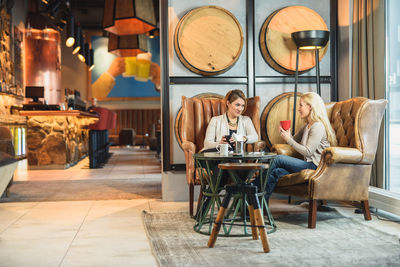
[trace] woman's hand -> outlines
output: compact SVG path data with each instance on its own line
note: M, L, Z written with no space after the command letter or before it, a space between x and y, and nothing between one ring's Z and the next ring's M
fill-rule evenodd
M290 130L290 128L287 130L285 130L281 127L279 127L281 137L283 138L286 143L291 137Z
M125 72L125 59L122 57L116 57L112 62L107 71L111 76L115 78L116 77L120 75L124 72Z
M149 75L151 80L154 84L155 85L157 90L160 91L160 66L157 64L153 62L151 62L150 73Z
M219 143L222 144L227 144L228 143L225 136L222 136L222 137Z

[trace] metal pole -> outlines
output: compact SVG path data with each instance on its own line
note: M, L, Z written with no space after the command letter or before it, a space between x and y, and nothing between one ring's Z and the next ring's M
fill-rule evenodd
M315 50L316 69L316 74L317 88L317 92L320 97L321 95L320 81L320 77L319 60L319 50L317 47Z
M296 113L296 108L297 96L298 78L298 73L299 55L299 49L297 46L296 55L296 64L295 81L294 98L293 112L292 129L292 136L294 136L295 132Z

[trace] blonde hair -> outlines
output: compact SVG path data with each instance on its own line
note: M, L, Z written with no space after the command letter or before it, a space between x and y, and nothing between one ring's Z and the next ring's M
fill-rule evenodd
M321 97L317 94L313 92L306 92L308 93L304 93L301 97L302 100L311 107L311 110L309 116L312 122L320 122L324 125L327 136L327 138L331 146L336 146L337 144L336 136L334 131L330 123L327 113L325 105Z

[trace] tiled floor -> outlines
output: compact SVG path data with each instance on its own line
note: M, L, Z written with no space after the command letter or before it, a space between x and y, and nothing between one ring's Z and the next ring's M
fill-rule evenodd
M142 210L155 211L188 211L188 203L168 203L153 199L138 199L136 200L77 201L0 203L0 266L149 266L158 265L152 254L141 219ZM131 148L116 150L109 162L103 169L92 170L85 168L87 160L67 170L59 171L25 171L22 163L16 174L16 179L20 181L32 180L61 179L110 179L117 178L131 179L147 177L159 177L161 184L160 171L160 165L151 152ZM400 228L398 223L382 221L375 218L370 222L364 222L362 215L354 215L354 207L339 207L340 211L360 221L374 226L380 229L400 236Z
M32 181L55 180L73 180L96 179L125 179L144 178L148 177L161 179L161 171L160 160L155 157L155 152L150 151L138 147L118 148L112 147L111 151L113 154L104 168L96 169L89 169L88 157L84 159L74 166L64 170L27 170L27 160L23 160L19 162L19 166L16 171L14 177L14 181Z

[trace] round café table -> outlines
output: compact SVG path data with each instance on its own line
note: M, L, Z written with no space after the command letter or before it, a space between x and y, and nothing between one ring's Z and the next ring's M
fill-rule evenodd
M260 163L271 164L276 156L276 153L262 152L247 152L236 155L231 152L227 155L223 155L219 153L209 152L204 153L198 153L194 154L195 166L201 182L202 198L196 214L196 222L194 228L195 231L207 235L211 234L212 227L216 214L221 205L221 200L224 196L225 192L221 181L223 170L215 168L219 163L240 162L256 162ZM218 235L225 236L247 236L251 235L251 231L249 232L250 223L247 219L246 213L247 207L247 203L246 199L239 195L235 195L231 204L227 211L223 226L223 232ZM266 174L261 171L258 172L259 182L259 186L257 195L259 199L261 210L266 212L266 224L269 228L268 233L275 231L276 227L271 214L267 203L264 198L267 179L269 172L269 168L265 168L268 169ZM250 171L245 174L236 172L233 170L228 172L232 183L241 184L251 182L256 171ZM238 232L232 233L232 226L237 225L243 226L243 232Z

